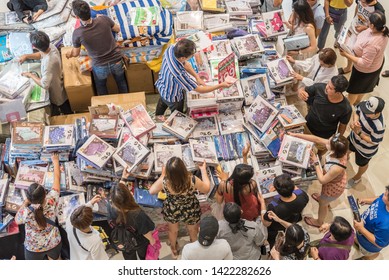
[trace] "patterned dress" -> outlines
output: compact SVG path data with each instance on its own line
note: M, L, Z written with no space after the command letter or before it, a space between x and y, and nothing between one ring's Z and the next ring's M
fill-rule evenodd
M322 185L322 189L321 194L330 197L338 197L343 193L347 183L347 176L346 169L342 169L344 170L335 178L332 181ZM324 166L324 173L325 175L329 171L332 166L336 166L334 165L336 164L328 163L327 162L335 162L341 164L345 166L347 163L347 155L340 159L334 158L327 155L326 159L326 164Z
M191 179L191 186L189 190L185 193L181 194L172 194L167 187L165 179L164 178L163 184L163 188L167 196L163 204L162 213L165 221L171 223L175 223L182 222L186 224L193 225L200 221L201 214L201 210L199 202L195 194L197 191L194 187L194 183Z
M47 223L46 228L42 230L39 227L34 217L34 213L26 207L22 207L24 208L20 208L15 217L15 221L19 224L25 224L25 240L24 244L26 249L31 252L45 252L54 248L61 242L61 237L58 228L54 226ZM58 203L59 197L59 192L52 190L46 195L46 203L43 208L43 213L45 217L53 221L55 221L56 216L55 211Z

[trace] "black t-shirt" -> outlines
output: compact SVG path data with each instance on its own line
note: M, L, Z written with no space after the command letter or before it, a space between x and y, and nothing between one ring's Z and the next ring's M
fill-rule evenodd
M286 221L291 223L295 223L301 221L302 217L301 213L307 204L309 200L308 196L302 189L297 189L292 192L296 195L296 199L290 202L286 202L281 200L279 195L275 196L268 206L266 211L272 211L280 218ZM286 230L280 223L274 221L268 217L268 212L264 216L265 221L271 221L272 223L268 228L268 240L271 246L275 245L274 244L275 238L279 230Z
M154 223L150 218L143 210L139 209L140 210L131 211L128 213L127 220L127 226L130 226L134 228L139 235L139 240L137 240L141 243L139 245L150 242L143 235L155 229L155 225ZM108 205L108 220L112 220L115 221L118 216L116 209L114 209L109 203Z
M310 107L309 111L306 117L307 125L312 134L327 139L336 133L339 122L340 123L347 125L351 117L352 112L352 108L348 100L344 97L342 101L338 103L331 103L328 99L325 88L326 88L326 84L322 83L318 83L311 86L304 88L309 95L307 102Z
M93 65L97 66L101 66L110 63L117 63L122 59L122 55L118 45L117 45L114 37L112 33L112 27L116 24L109 17L105 16L101 16L94 19L92 19L92 23L85 26L81 26L74 30L72 39L73 43L73 47L80 48L82 44L88 52L88 55L92 58Z

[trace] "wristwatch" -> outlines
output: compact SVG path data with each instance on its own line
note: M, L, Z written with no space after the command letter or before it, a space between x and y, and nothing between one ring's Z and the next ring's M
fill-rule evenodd
M363 131L360 131L356 134L359 136L361 136L362 132Z
M319 166L320 164L319 160L318 162L317 160L314 164L314 166Z

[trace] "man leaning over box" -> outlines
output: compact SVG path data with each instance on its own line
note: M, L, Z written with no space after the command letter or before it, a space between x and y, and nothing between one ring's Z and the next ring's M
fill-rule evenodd
M120 27L114 23L111 19L106 16L100 16L96 18L91 18L91 11L89 5L84 1L76 0L72 2L72 7L77 19L80 19L81 26L73 32L73 49L65 54L67 58L76 57L80 54L81 44L85 47L92 60L92 70L98 96L108 94L107 83L107 79L110 74L112 74L116 82L119 93L129 93L124 70L125 69L123 57L111 31L120 32Z
M233 83L225 82L211 86L205 84L194 70L188 60L192 58L196 52L196 47L195 43L187 39L182 39L176 43L176 45L168 48L164 54L162 65L159 75L159 77L155 85L159 92L160 98L156 108L156 115L163 115L168 107L172 113L175 110L183 112L185 97L184 96L187 92L194 91L201 93L208 93L220 88L224 88L232 86Z
M51 116L54 116L62 114L71 114L72 112L70 104L66 93L64 90L62 76L61 58L58 50L54 45L50 43L50 40L47 34L41 31L35 31L30 34L30 41L33 47L39 51L35 53L23 55L19 58L19 62L22 63L26 60L29 59L41 60L41 78L35 74L28 72L21 73L22 75L33 79L35 83L49 92L49 97L51 105Z

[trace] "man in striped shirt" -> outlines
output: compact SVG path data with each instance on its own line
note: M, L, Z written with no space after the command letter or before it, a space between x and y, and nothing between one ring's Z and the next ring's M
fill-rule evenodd
M362 102L356 107L356 111L353 115L353 121L350 125L352 130L348 138L350 152L355 152L356 163L358 166L358 172L348 182L348 188L353 187L361 181L361 176L365 173L368 168L368 164L371 158L377 153L379 144L383 139L385 127L384 117L382 113L386 102L380 97L371 97L367 100Z
M187 39L182 39L176 43L176 45L168 48L165 53L163 58L162 65L157 82L155 84L161 96L156 108L156 115L163 115L168 107L172 111L177 110L183 113L184 104L185 100L184 96L187 92L194 91L201 93L207 93L222 88L229 87L233 84L226 82L210 86L205 84L194 70L189 62L187 62L196 52L196 47L195 43Z

